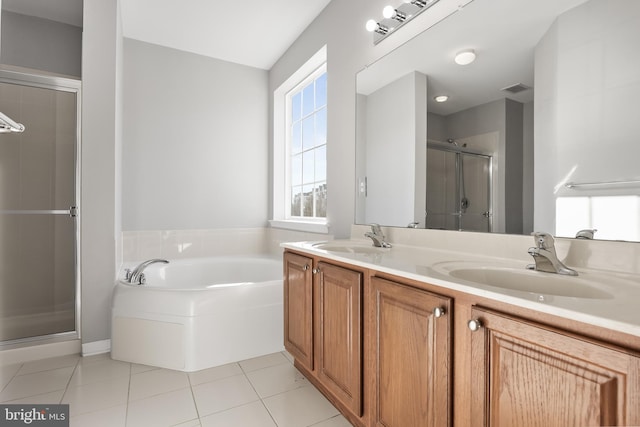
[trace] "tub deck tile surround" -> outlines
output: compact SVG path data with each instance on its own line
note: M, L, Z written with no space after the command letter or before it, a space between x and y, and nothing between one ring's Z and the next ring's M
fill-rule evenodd
M164 230L124 231L121 238L123 262L139 262L147 259L158 258L176 259L236 255L267 254L276 256L282 253L279 243L291 241L318 240L333 239L331 235L295 231L266 227L242 228L191 230Z
M85 357L73 355L0 366L0 403L66 403L70 405L71 426L82 427L180 426L185 427L233 426L254 427L349 427L349 422L292 366L292 358L287 353L276 353L196 372L187 373L112 360L108 354Z

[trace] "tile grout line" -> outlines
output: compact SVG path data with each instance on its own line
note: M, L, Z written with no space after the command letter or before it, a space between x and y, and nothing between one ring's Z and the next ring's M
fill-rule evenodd
M273 415L269 410L262 397L258 392L245 371L245 370L239 362L238 364L243 372L243 374L250 385L258 397L260 402L265 409L276 427L278 427L278 424L275 419ZM261 369L265 369L267 368L263 368ZM250 371L253 372L255 371Z
M126 427L126 422L128 415L128 402L129 392L131 377L131 363L126 362L129 366L129 377L127 391L127 396L125 406L125 424L121 427ZM80 365L83 357L80 357L69 380L62 397L59 403L61 403L69 388L71 380L77 369L78 365ZM89 414L100 411L114 408L121 405L114 405L103 408L81 413L74 416L77 417ZM83 387L88 385L102 383L111 381L111 378L106 380L94 381L89 383L73 386L76 387Z
M122 427L126 427L128 422L129 410L130 397L131 389L132 371L133 370L132 363L129 363L129 379L128 381L127 392L125 409L124 426Z
M192 383L191 382L191 378L189 374L190 373L186 373L190 391L193 402L196 412L197 417L199 424L202 424L200 416L200 412L196 401Z
M67 393L71 381L76 372L81 359L77 359L75 364L73 368L73 370L68 380L63 393L58 403L62 405L62 402Z
M185 389L190 387L190 382L188 376L188 372L165 368L159 368L141 372L135 373L131 373L129 377L129 385L133 375L141 375L155 371L162 370L182 373L186 374L189 384L187 387L182 387L166 391L154 392L155 394L148 395L143 397L139 397L135 399L131 400L131 402L135 402L152 398L160 395Z
M41 374L41 373L58 370L62 369L71 368L72 366L67 366L55 367L32 372L28 372L20 375L20 371L30 362L26 362L24 363L20 363L20 366L15 373L3 388L0 393L4 391L10 384L12 382L19 377L24 376ZM78 358L73 366L73 371L72 371L68 381L64 388L54 390L47 392L37 393L33 395L26 396L19 398L9 400L2 403L9 403L16 400L21 400L27 398L53 393L58 391L63 390L63 393L57 404L60 404L67 390L74 373L75 373L79 360ZM32 362L48 359L46 357L45 359L39 359Z
M275 426L278 427L278 424L273 415L264 401L264 399L260 399L260 401L263 406L269 415L269 416L272 420Z
M15 372L11 377L11 378L5 385L1 390L0 388L0 393L4 392L5 390L9 385L18 375L19 371L23 368L24 364L25 363L20 363L20 365ZM6 366L10 366L12 365L8 365Z

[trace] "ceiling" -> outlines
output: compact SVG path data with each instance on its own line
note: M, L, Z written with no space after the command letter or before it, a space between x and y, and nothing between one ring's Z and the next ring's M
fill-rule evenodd
M246 0L235 2L216 0L120 0L124 37L130 38L262 69L269 69L325 7L331 0ZM82 0L2 0L2 8L9 11L56 21L82 27Z
M241 64L269 70L277 60L324 8L331 0L245 0L233 2L218 0L121 0L123 32L126 37Z

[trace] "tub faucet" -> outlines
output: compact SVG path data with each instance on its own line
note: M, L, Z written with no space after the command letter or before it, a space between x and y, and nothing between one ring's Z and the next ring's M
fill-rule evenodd
M385 241L385 237L381 229L379 224L372 223L370 226L372 231L365 233L365 237L371 238L375 247L391 248L391 244Z
M535 264L528 265L527 268L539 271L554 273L565 275L577 276L579 274L576 271L564 265L557 257L554 245L554 239L550 234L541 232L534 232L532 234L536 243L536 247L532 247L528 249L528 253L534 258Z
M132 270L128 269L125 270L125 278L129 283L136 284L144 284L145 278L143 272L149 265L156 263L163 263L167 264L170 261L162 259L151 259L141 263Z

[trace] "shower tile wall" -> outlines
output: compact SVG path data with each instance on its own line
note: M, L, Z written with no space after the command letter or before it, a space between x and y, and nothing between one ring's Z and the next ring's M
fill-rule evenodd
M74 228L73 220L66 216L11 214L0 214L0 325L0 341L74 330L75 293ZM26 131L16 134L0 134L0 211L69 209L74 203L75 191L76 106L74 93L4 83L0 83L0 110L26 126Z

